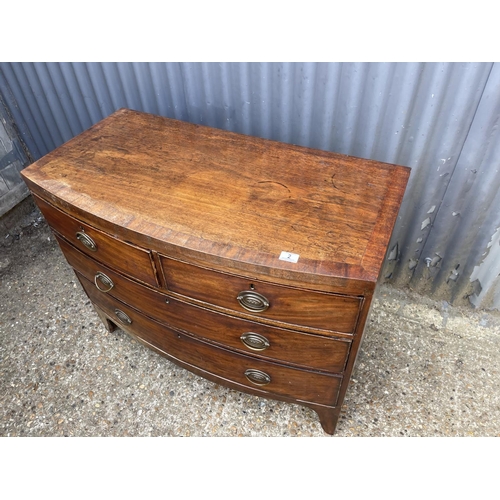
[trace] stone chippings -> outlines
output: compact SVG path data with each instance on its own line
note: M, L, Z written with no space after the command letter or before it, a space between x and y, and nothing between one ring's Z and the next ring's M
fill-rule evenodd
M0 436L325 436L315 413L308 408L255 397L221 387L174 365L118 330L112 333L106 331L39 214L33 211L0 242ZM499 362L500 358L500 321L497 316L474 310L454 308L410 293L383 286L378 291L337 429L336 436L500 436Z

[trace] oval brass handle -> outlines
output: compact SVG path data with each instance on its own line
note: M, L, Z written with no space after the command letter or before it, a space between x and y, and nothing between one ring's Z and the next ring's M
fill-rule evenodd
M245 346L252 350L257 351L263 351L270 347L269 341L263 336L259 334L251 332L247 332L241 335L240 339Z
M93 239L85 233L83 232L77 232L76 234L76 238L87 248L92 251L97 251L97 246Z
M132 321L128 315L126 313L119 309L115 309L115 311L114 311L117 317L124 323L131 324L132 322Z
M237 299L241 306L245 309L252 312L263 312L269 308L270 304L267 298L260 294L254 291L242 291L238 294Z
M269 384L271 381L271 377L266 373L259 370L253 369L249 369L244 372L247 379L251 382L256 385L263 386Z
M96 287L102 292L106 293L110 291L114 286L114 284L112 280L108 276L101 272L97 272L94 278L94 282ZM107 287L106 289L99 286L98 282L100 282Z

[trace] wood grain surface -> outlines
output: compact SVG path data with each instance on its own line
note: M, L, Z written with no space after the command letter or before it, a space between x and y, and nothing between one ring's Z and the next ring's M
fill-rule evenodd
M83 252L105 262L128 275L151 285L158 285L151 252L124 242L71 217L47 203L35 195L34 198L37 204L51 228L64 236ZM78 232L84 232L95 244L95 251L89 250L76 236Z
M338 376L294 368L233 352L229 350L213 346L184 333L164 326L150 319L107 294L99 294L94 285L81 275L77 275L92 301L115 323L126 332L130 332L161 349L174 361L178 360L203 369L219 377L224 384L224 380L233 381L246 387L257 388L270 397L275 394L304 401L333 406L336 402L338 392L342 378ZM258 370L270 375L271 382L264 386L255 385L246 378L245 372L250 369ZM125 313L130 318L131 323L121 321L116 314L117 309Z
M245 311L236 298L240 291L254 291L269 300L269 308L262 312L251 313L257 318L266 318L277 321L285 322L297 328L308 327L321 330L348 333L354 332L359 312L362 302L362 298L333 294L329 294L276 285L211 270L177 261L166 257L161 257L161 268L164 274L167 287L170 291L208 303L218 305L237 312Z
M372 281L376 281L409 175L408 168L270 141L128 110L121 109L21 172L31 189L64 208L70 206L124 229L133 241L161 251L172 245L220 258L295 272ZM299 254L296 264L279 260L282 251Z
M326 432L334 432L367 321L372 297L410 173L409 168L261 139L129 110L122 108L22 171L22 175L103 322L110 331L117 325L146 345L193 372L237 390L309 406L316 411ZM258 312L242 308L241 291L257 305L262 298L268 309ZM262 387L244 375L248 369L266 373L271 382ZM264 350L251 349L248 338L264 343ZM283 252L296 254L295 261L280 258ZM82 244L90 237L97 248Z
M56 235L59 244L69 264L92 284L87 286L95 287L94 281L97 273L102 272L113 281L113 287L107 292L89 290L88 294L98 296L102 293L107 293L159 322L190 333L249 355L257 355L265 359L272 360L333 373L343 373L351 343L348 339L340 337L338 339L298 332L290 329L281 328L239 318L186 303L168 295L146 287L126 278L108 267L88 257L73 247L60 236ZM269 348L264 351L253 352L241 342L241 336L249 331L263 336L269 341ZM100 284L101 289L108 288Z

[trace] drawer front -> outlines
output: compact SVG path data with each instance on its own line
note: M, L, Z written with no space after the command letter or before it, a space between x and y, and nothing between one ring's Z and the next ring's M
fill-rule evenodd
M74 249L66 242L59 238L59 243L70 265L88 280L83 282L87 294L97 301L100 295L107 293L154 319L171 326L202 337L247 354L256 355L265 359L288 363L333 373L343 373L350 347L350 342L322 337L269 326L233 317L188 304L145 287L118 274ZM99 273L110 279L111 283L103 281Z
M174 361L178 360L205 371L215 376L270 395L274 394L307 402L312 402L332 406L336 404L339 389L342 378L338 376L312 372L264 361L216 347L195 339L181 332L173 330L146 317L107 294L96 295L92 294L91 299L111 320L124 330L130 332L168 354ZM87 290L94 286L83 277L78 277Z
M40 209L51 228L59 233L79 249L97 260L106 263L110 266L153 286L158 286L150 252L122 241L77 220L52 206L38 197L34 197Z
M344 333L352 333L355 328L361 303L361 298L296 289L241 277L210 270L161 256L161 264L168 289L173 292L205 302L240 312L244 312L265 318L288 323L327 331L331 330Z

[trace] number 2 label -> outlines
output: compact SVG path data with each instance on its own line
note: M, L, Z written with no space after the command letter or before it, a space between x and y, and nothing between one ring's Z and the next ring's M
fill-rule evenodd
M282 251L280 255L279 260L287 261L288 262L297 263L299 258L299 254L292 253L288 252Z

